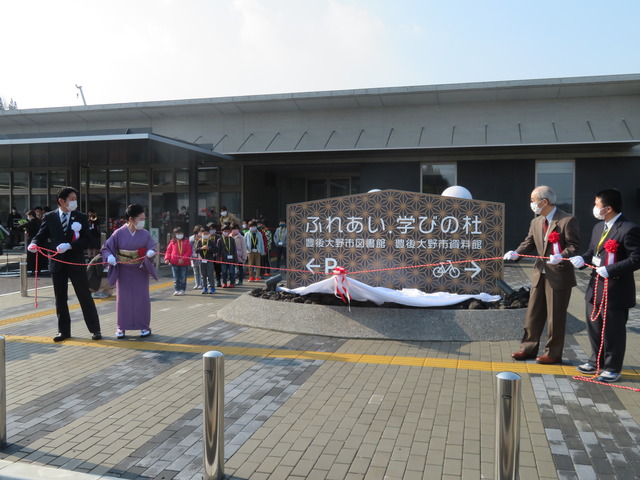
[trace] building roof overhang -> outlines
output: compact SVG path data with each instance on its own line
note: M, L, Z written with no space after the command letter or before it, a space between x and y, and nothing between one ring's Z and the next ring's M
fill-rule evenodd
M151 133L127 133L126 131L122 133L112 133L108 134L94 133L90 133L84 134L80 132L76 133L71 132L67 134L17 135L4 135L0 136L0 146L5 145L16 145L35 144L58 143L96 142L115 141L123 141L146 140L192 151L203 155L221 160L234 160L231 156L215 152L210 149L197 145Z

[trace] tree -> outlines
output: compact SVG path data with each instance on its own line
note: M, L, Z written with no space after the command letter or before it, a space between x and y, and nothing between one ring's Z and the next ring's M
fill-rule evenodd
M18 108L17 102L12 98L10 100L8 104L6 100L6 99L2 97L0 97L0 111L3 110L17 110Z

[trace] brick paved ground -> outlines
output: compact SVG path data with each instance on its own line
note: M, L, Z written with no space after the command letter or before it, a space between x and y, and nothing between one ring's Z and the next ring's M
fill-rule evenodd
M414 342L351 340L288 334L231 325L218 319L215 311L250 287L219 291L210 297L191 290L186 297L173 297L171 282L166 277L152 288L153 335L147 339L115 340L115 301L98 301L105 341L91 342L78 309L72 311L74 341L54 344L55 323L51 288L39 290L39 309L34 309L32 296L26 299L14 294L1 296L0 333L7 337L8 446L0 452L0 478L60 478L202 479L202 352L217 349L225 352L225 439L226 473L233 479L462 479L493 478L495 430L495 373L518 365L509 358L519 342ZM640 474L640 393L577 381L568 374L574 370L531 366L522 376L521 479L578 479L637 478ZM629 325L629 341L623 385L640 387L640 310L633 309ZM567 338L565 365L576 365L586 358L588 340L584 331ZM507 266L505 276L511 286L528 285L528 265ZM569 311L582 321L584 309L580 291L575 290ZM286 355L273 349L325 354ZM458 365L455 360L474 360L475 366ZM583 290L587 278L581 272L578 289Z

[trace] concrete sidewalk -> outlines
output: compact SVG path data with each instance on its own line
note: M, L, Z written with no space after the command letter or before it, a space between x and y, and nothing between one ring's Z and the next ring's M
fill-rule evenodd
M21 298L18 293L1 297L0 333L7 338L8 445L0 454L0 479L202 479L202 354L210 349L225 352L225 471L230 479L494 479L495 405L495 374L508 369L522 374L521 479L607 479L640 477L640 392L572 380L574 366L586 359L589 346L586 331L567 337L564 366L541 366L531 362L512 362L510 354L520 346L517 341L481 342L419 342L345 339L274 332L229 324L217 318L218 309L255 286L251 283L237 289L220 289L212 296L190 289L185 297L173 297L172 281L165 277L152 287L152 337L115 340L115 300L97 300L105 340L91 341L78 308L72 311L74 339L56 345L50 340L57 330L51 289L39 291L39 309L34 308L33 297ZM629 324L629 339L622 386L640 388L640 311L634 308ZM505 267L505 279L514 287L528 284L529 265ZM575 289L569 311L580 320L584 319L582 293ZM579 273L579 289L583 291L587 275Z

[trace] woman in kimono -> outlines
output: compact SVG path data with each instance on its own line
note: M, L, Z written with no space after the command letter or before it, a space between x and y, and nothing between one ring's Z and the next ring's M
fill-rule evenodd
M117 229L105 243L102 252L103 258L107 258L109 265L108 279L111 284L116 286L117 304L116 314L117 322L116 338L124 338L126 330L140 330L140 337L145 337L151 334L150 317L149 276L158 279L152 260L155 254L156 243L148 231L144 229L146 218L143 206L136 204L132 204L127 208L126 215L129 222Z

